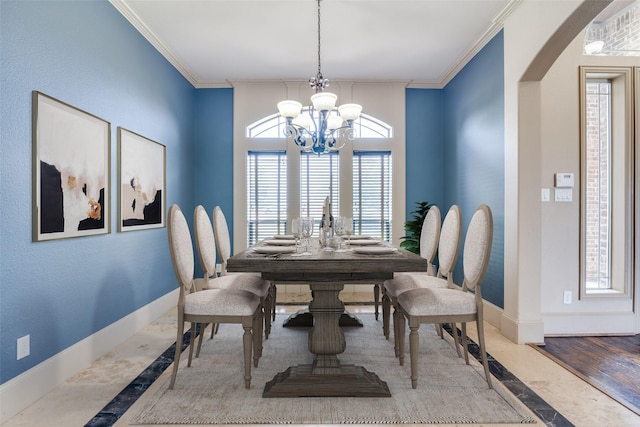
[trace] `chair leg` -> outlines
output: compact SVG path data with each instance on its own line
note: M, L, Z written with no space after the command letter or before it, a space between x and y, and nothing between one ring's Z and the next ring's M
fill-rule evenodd
M188 358L188 362L187 367L191 367L192 357L196 339L195 335L196 333L196 327L197 323L191 323L190 336L189 353Z
M462 337L462 345L464 352L465 363L469 366L468 348L468 344L466 326L467 326L466 322L461 323Z
M395 337L395 342L397 343L398 351L397 349L398 354L397 355L399 359L399 363L402 367L404 363L405 347L405 333L406 329L405 318L403 314L397 311L398 315L397 317L394 312L394 332L396 332Z
M264 299L264 312L263 316L264 320L264 327L265 339L268 339L271 331L272 306L272 295L270 291L268 296Z
M277 287L275 283L272 283L271 289L272 291L272 321L274 321L275 323L276 317L276 312L277 292Z
M170 382L169 389L173 389L175 382L179 365L180 358L183 341L184 327L184 322L182 319L178 319L177 332L176 346L174 358L174 364Z
M256 339L258 344L256 348L253 349L259 359L262 356L263 344L262 326L264 323L264 307L259 310L256 316L258 320L259 324L258 328L254 329L254 335L258 335ZM255 353L253 357L256 357Z
M195 357L197 358L199 357L203 341L203 339L207 325L206 323L201 323L200 326L200 330L198 344Z
M462 353L461 353L459 337L456 323L451 323L450 326L452 330L454 342L455 342L455 346L458 356L458 357L462 357Z
M488 363L486 352L485 340L484 333L483 322L482 318L478 318L476 322L477 322L477 328L478 338L481 354L482 362L484 369L485 375L489 388L493 389Z
M383 291L382 304L383 326L383 332L386 339L388 340L390 335L390 318L389 320L390 313L391 301L388 295Z
M380 290L380 286L377 282L374 286L374 298L375 316L375 320L377 321L379 317L379 310Z
M404 324L404 317L395 305L394 308L393 318L394 336L394 348L396 357L400 357L400 342L404 340L404 332L400 332L399 326Z
M261 354L260 352L262 344L262 337L261 333L262 325L262 321L259 315L255 315L253 319L253 332L252 339L253 357L253 361L254 367L258 367L259 361Z
M244 365L245 375L244 373L245 388L248 389L250 388L251 376L251 367L252 345L253 341L252 336L252 326L243 326L244 331L243 338ZM261 333L257 332L256 335L261 335ZM261 329L259 326L258 331Z
M410 331L409 337L410 345L410 354L411 376L411 380L412 388L415 389L417 388L418 373L417 365L418 361L419 336L418 332L419 326L413 326L409 325Z

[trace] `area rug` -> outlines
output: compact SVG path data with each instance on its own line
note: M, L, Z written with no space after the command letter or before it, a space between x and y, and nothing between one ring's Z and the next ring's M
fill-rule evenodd
M168 390L170 368L160 379L165 381L131 420L131 424L398 424L509 424L536 423L536 419L527 408L497 381L493 381L494 391L488 388L481 366L473 359L468 366L458 357L450 337L439 338L431 325L424 325L420 330L420 352L418 389L412 389L408 354L404 366L400 366L394 354L393 341L384 340L381 321L375 321L372 314L357 314L365 326L344 329L347 343L346 351L339 356L343 364L356 364L374 372L388 384L392 398L263 398L262 393L266 382L292 365L312 363L312 356L307 349L308 328L282 328L282 322L287 316L278 315L269 339L264 341L263 356L260 360L259 367L252 370L252 381L250 390L244 389L241 340L242 330L238 325L222 325L214 340L205 340L200 357L194 360L190 368L186 368L186 352L183 356L174 390Z

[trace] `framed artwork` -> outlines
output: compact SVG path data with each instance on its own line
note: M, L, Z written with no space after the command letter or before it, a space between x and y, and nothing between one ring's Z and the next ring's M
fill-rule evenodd
M33 91L33 121L32 125L33 141L33 234L33 241L39 241L104 234L110 233L110 123L102 119L37 91Z
M119 205L120 216L119 231L129 231L165 227L166 147L154 141L120 127L118 127L119 153L120 200Z

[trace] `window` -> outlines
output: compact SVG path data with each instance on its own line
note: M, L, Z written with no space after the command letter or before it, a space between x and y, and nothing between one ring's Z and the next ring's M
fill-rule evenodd
M249 151L247 158L247 209L248 228L247 233L249 246L267 237L279 234L285 234L287 227L287 179L286 152L282 151L270 152L259 152Z
M392 211L391 206L392 196L391 191L392 187L391 176L391 153L387 151L354 151L353 156L353 206L354 234L364 234L378 237L387 242L391 241L391 235Z
M582 67L580 76L582 92L581 113L581 263L581 296L627 296L632 288L633 268L632 256L633 242L632 236L634 195L633 186L633 130L631 82L631 68L588 68Z
M300 152L300 216L304 217L309 216L319 221L322 216L322 208L326 197L329 196L332 203L332 213L335 217L340 211L339 200L340 200L339 185L340 180L339 171L339 154L335 152L319 156L313 153Z

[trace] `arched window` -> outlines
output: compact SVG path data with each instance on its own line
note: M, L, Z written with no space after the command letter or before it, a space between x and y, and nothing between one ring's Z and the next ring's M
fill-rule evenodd
M246 136L249 138L284 138L284 129L286 124L285 120L277 112L259 120L249 125L246 130ZM393 129L390 125L367 114L362 114L354 123L356 137L365 138L379 138L388 139L393 137ZM302 111L305 115L309 111L309 107L305 107Z

